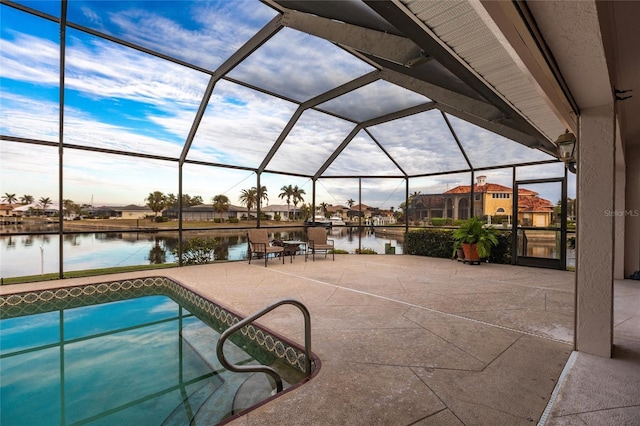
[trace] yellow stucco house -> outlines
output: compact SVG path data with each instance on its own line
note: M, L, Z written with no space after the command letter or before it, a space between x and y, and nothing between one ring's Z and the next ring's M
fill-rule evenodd
M471 185L460 185L441 194L428 194L415 196L411 204L411 219L420 221L435 218L468 219L471 213L470 205ZM486 182L486 176L478 176L473 188L474 206L474 216L513 216L513 189L499 184ZM518 194L518 220L521 225L546 227L552 224L553 203L548 200L539 197L538 193L519 187Z

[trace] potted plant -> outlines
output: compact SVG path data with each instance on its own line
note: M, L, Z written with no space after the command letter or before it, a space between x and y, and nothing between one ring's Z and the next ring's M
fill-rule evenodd
M463 262L480 263L480 259L488 257L492 247L498 244L496 229L490 226L485 226L479 218L474 217L464 221L453 233L454 245L454 256L457 252L458 248L462 247L464 254Z

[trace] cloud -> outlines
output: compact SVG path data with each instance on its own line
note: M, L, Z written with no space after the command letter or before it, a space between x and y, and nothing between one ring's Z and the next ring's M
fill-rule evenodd
M350 118L357 121L363 121L385 115L393 112L429 102L428 98L382 80L379 80L319 105L319 108Z
M73 4L70 5L70 15L72 19L129 41L189 62L214 70L271 19L276 15L275 11L259 2L238 1L206 2L172 2L150 3L151 7L147 10L141 7L145 2L134 4L126 2L118 2L102 3L94 2L84 5L79 13L73 13Z
M270 163L267 168L271 170L313 175L331 155L354 127L354 124L314 110L307 110L301 116Z
M34 83L39 85L58 86L60 79L59 74L60 64L58 43L10 29L6 31L12 38L0 38L0 52L2 52L2 66L0 70L0 74L3 78L20 81ZM38 51L37 55L33 54Z
M229 76L300 101L306 100L356 78L373 70L373 68L332 44L326 41L291 29L285 28L263 45L231 72ZM290 48L295 45L295 49Z
M415 175L455 170L462 170L469 167L439 111L433 110L372 127L370 131L381 144L398 163L407 174Z
M225 81L217 84L215 90L190 151L187 158L198 160L251 167L259 166L298 106Z
M2 104L0 108L0 132L7 135L57 142L59 141L59 104L48 100L9 92L2 92Z
M208 81L208 76L180 65L172 63L138 51L103 40L82 34L70 34L70 43L67 49L65 88L75 90L90 98L117 98L150 104L164 110L187 107L192 109L198 107Z
M454 116L447 115L457 135L471 162L473 167L487 167L537 161L553 160L554 158L547 154L536 149L532 149L484 129L464 121Z

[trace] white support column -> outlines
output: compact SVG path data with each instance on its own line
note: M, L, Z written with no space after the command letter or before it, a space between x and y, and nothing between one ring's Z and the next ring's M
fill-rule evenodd
M626 141L629 148L625 154L626 164L625 213L625 235L624 258L624 277L627 278L636 271L640 270L640 145L637 141ZM632 142L634 146L631 148Z
M615 133L613 104L609 104L581 110L578 149L578 233L576 285L576 307L575 342L577 350L604 357L611 357L613 337L613 268L614 264L615 174Z

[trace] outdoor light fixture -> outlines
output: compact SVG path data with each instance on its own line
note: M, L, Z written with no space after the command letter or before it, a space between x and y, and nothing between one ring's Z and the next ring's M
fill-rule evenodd
M565 133L560 135L555 142L559 159L564 162L567 169L573 173L576 173L576 163L574 155L575 151L576 143L576 139L575 135L567 130L565 130Z

